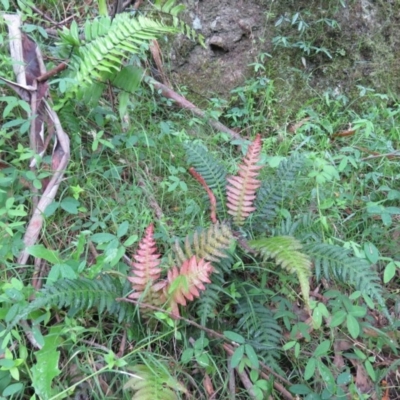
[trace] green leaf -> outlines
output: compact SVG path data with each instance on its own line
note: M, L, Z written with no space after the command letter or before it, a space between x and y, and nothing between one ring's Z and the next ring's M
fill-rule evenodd
M230 340L239 344L241 344L245 343L245 341L244 337L234 332L230 331L224 331L223 333L226 338Z
M355 339L359 336L360 332L360 326L358 321L352 314L348 314L347 317L347 328L352 338Z
M61 259L57 251L53 250L49 250L44 247L44 246L40 244L41 245L35 245L27 247L27 252L34 257L46 260L47 261L52 264L55 264L60 263Z
M259 362L258 357L254 349L251 345L247 344L245 346L245 352L251 363L252 367L257 368L259 367Z
M357 318L361 318L365 316L367 311L366 307L362 306L360 306L354 305L354 307L353 305L349 311L349 313L353 315L353 316Z
M298 395L306 395L312 392L310 388L303 384L296 384L289 387L290 392L291 392Z
M364 252L366 257L372 264L376 264L379 259L380 255L378 249L372 243L368 242L364 244Z
M350 372L344 372L340 374L339 374L337 378L337 384L340 385L345 385L351 382L352 378L352 376Z
M35 394L41 398L47 399L58 393L52 388L53 379L58 376L61 372L58 366L60 356L60 352L56 348L61 344L60 335L61 327L51 327L49 333L49 334L44 337L44 345L41 350L34 353L36 357L36 364L31 368L32 378L32 385L35 390Z
M376 373L370 361L368 360L366 360L364 364L367 372L373 382L376 382L377 376L376 378Z
M209 366L210 366L210 358L207 353L203 353L195 357L197 362L201 367L205 368Z
M117 237L120 238L123 236L125 236L129 228L129 223L128 221L124 221L118 226L117 233Z
M78 207L80 206L80 202L75 199L71 197L67 197L63 199L60 204L61 208L65 210L67 213L75 215L78 214Z
M308 380L315 376L314 375L316 366L316 359L311 357L307 363L304 374L304 379L307 380Z
M318 362L318 369L320 373L322 380L330 391L334 391L336 385L334 377L331 371L328 366L321 362Z
M295 346L297 342L295 341L290 341L288 342L284 345L282 349L285 351L289 350L290 349Z
M390 261L385 268L383 278L383 280L385 284L392 280L396 272L396 270L398 267L397 263L394 262L394 261Z
M332 318L330 323L330 327L336 327L342 324L346 318L347 312L343 310L339 310L332 315Z
M232 356L231 361L231 366L232 368L236 368L239 364L243 358L245 348L246 347L242 345L237 348L236 349Z
M10 385L5 388L2 394L5 397L9 397L14 395L21 391L24 387L25 386L21 383L15 383Z
M318 345L313 354L315 358L316 357L320 357L325 355L326 356L331 345L331 342L328 340L326 340L324 341Z
M189 362L193 359L193 355L194 355L193 349L189 349L191 348L184 350L181 356L181 362L185 364Z
M117 237L114 235L109 233L103 232L105 233L98 233L91 236L91 241L95 243L107 243L115 239Z
M126 114L127 107L129 102L129 93L127 92L122 91L118 96L118 108L120 119L123 120Z

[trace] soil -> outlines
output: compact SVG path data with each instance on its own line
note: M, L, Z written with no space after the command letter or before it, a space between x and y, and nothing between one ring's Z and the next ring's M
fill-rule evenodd
M172 75L178 84L187 86L194 97L202 98L219 97L227 98L231 90L240 85L255 72L249 65L255 62L260 53L268 53L271 57L264 63L267 77L281 83L277 85L283 96L292 96L294 101L303 102L311 88L321 90L329 89L347 93L356 90L356 84L368 87L378 92L396 95L400 90L400 3L396 0L290 0L284 1L262 0L183 0L187 8L184 20L205 38L206 49L182 36L174 42L170 55ZM289 38L292 44L298 42L311 43L317 50L309 53L293 46L281 47L274 46L273 40L280 36ZM298 12L311 27L301 36L296 26L291 26L290 19ZM323 19L337 21L338 27L330 27L325 23L317 22ZM289 17L289 23L276 26L282 16Z

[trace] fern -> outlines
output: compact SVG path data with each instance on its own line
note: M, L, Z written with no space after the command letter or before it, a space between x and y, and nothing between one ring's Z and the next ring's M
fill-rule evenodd
M178 304L183 305L187 305L187 300L191 301L200 296L200 291L204 291L206 288L203 283L211 283L209 276L214 270L211 264L203 259L197 260L194 255L190 260L186 260L179 269L176 267L171 268L168 272L168 279L169 285L168 290L169 298L169 302L173 315L179 317L179 313Z
M203 147L197 144L190 144L185 145L185 147L187 158L187 162L194 167L197 172L202 176L210 189L211 189L215 196L217 201L217 210L225 216L226 216L226 207L225 203L226 193L226 177L227 173L224 167Z
M266 363L273 367L277 367L277 362L279 358L279 351L281 347L282 332L280 327L273 315L271 311L262 304L249 298L243 297L239 302L237 308L237 313L240 318L237 323L237 326L240 331L247 335L249 342L261 355L265 357Z
M132 389L135 393L131 400L178 400L179 398L174 390L176 390L187 393L187 389L174 378L169 373L164 365L152 365L151 367L146 365L137 365L129 369L133 372L133 373L128 381L124 386L124 390Z
M304 157L294 154L285 160L281 161L277 170L275 176L264 179L257 193L257 197L255 203L256 210L253 215L254 227L258 232L265 231L268 222L272 221L284 199L288 197L293 191L298 173L302 168L304 164Z
M217 305L220 299L221 284L210 283L200 297L197 302L196 306L196 312L200 319L201 326L205 326L208 319L214 319L217 315ZM219 276L214 274L213 277L212 282Z
M100 314L106 311L112 315L118 316L118 321L129 320L132 308L130 304L122 302L117 302L116 299L122 297L127 290L123 287L118 279L114 279L105 274L96 279L92 280L84 278L74 279L62 279L51 285L46 286L36 294L36 298L27 306L22 309L9 323L7 330L11 329L20 321L27 318L30 313L45 307L69 308L69 315L73 315L80 311L84 311L92 308L96 308Z
M264 260L270 259L274 259L276 263L290 273L296 273L300 284L301 290L306 307L309 308L309 294L310 288L309 279L311 275L311 261L307 254L298 251L302 249L302 245L298 240L293 237L287 236L278 236L276 237L266 238L250 241L249 245L261 254Z
M179 30L179 31L190 39L194 40L198 40L201 45L205 47L204 41L204 37L198 33L192 28L183 21L177 17L180 13L187 8L181 4L175 5L176 0L171 0L163 1L157 0L154 4L155 9L161 12L165 16L166 13L172 20L172 25Z
M255 193L260 185L260 181L256 179L259 174L259 170L263 167L255 165L260 161L261 143L261 136L257 135L255 139L248 149L247 153L239 167L238 175L229 177L227 180L227 206L229 210L228 213L233 216L234 223L239 226L243 225L244 221L255 209L253 202L256 197Z
M132 289L135 291L128 297L135 299L141 297L146 288L153 285L153 283L160 278L161 268L159 268L160 262L159 257L161 256L157 252L156 244L153 237L154 229L153 224L150 224L146 229L144 238L140 241L138 250L133 257L136 261L131 263L131 274L134 275L127 278L132 284Z
M85 25L84 29L86 40L82 43L77 35L79 50L79 56L75 57L71 66L76 72L74 77L77 85L86 85L96 79L103 80L105 74L108 77L119 71L121 67L121 61L131 55L139 53L142 46L164 33L178 33L177 29L173 27L167 26L160 22L141 16L134 18L128 13L120 13L111 21L111 17L105 17L92 21L88 21Z
M315 273L318 280L323 276L328 280L333 276L344 282L351 284L358 290L376 300L383 310L389 321L392 321L382 295L383 291L379 276L371 267L367 260L354 257L351 257L349 251L339 246L320 243L305 244L303 250L313 259L315 267Z
M214 263L220 262L224 258L229 258L229 256L225 250L229 248L233 238L233 234L227 224L221 224L217 223L207 229L199 230L194 233L193 237L187 236L183 250L176 241L174 248L178 262L181 263L195 255L199 259L203 258Z

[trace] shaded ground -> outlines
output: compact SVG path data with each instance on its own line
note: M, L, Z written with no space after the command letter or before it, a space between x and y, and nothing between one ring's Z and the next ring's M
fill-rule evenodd
M206 38L207 49L182 38L176 41L171 55L172 69L177 82L187 85L193 93L209 97L213 95L226 96L231 89L241 85L251 72L248 66L262 52L268 52L271 56L266 63L266 75L276 80L282 79L282 93L303 91L309 87L349 92L359 85L370 87L381 93L397 93L400 87L400 25L400 2L393 1L358 0L354 1L307 1L279 2L267 0L186 0L188 7L185 20ZM280 38L287 39L286 47L272 44ZM301 18L309 26L302 32L298 24ZM300 13L297 21L292 24L296 13ZM288 20L279 24L283 16Z

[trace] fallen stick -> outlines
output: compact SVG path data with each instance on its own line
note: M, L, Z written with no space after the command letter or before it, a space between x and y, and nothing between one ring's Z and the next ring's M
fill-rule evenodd
M182 108L187 109L193 112L193 114L205 119L207 122L217 130L221 132L227 133L231 138L236 139L242 139L242 137L236 132L227 127L223 124L216 120L210 118L206 116L206 113L197 107L192 103L185 98L163 84L150 77L145 77L144 81L151 86L160 91L161 94L165 97L175 101L176 104Z

